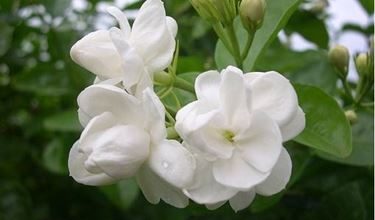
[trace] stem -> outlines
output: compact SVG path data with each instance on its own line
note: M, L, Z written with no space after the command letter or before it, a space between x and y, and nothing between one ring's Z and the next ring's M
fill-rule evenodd
M177 88L190 92L190 93L195 94L195 90L193 85L189 82L181 78L177 77L176 77L174 82L174 86Z
M241 69L242 69L243 64L241 56L240 51L238 40L236 36L235 31L233 27L233 25L229 25L226 30L232 45L233 51L235 53L231 54L234 56L237 66Z
M171 115L172 114L167 111L166 112L166 116L170 123L175 124L175 120L173 116Z
M172 91L172 93L171 94L176 104L177 109L181 109L181 104L176 94Z
M357 87L355 93L355 99L358 100L358 96L359 98L361 92L362 92L364 81L364 77L362 76L360 76L359 81L357 85Z
M254 39L254 34L250 33L251 32L248 32L248 36L246 44L244 49L241 55L241 58L242 62L245 60L249 52Z
M173 116L177 115L176 114L176 111L173 109L171 109L173 108L167 105L165 105L166 111L167 111Z
M233 51L232 44L231 46L230 41L227 36L221 23L216 23L212 25L213 28L216 33L221 41L222 41L224 45L231 54L235 53Z
M362 100L370 89L371 89L372 85L369 85L367 80L364 85L363 90L356 98L355 101L358 106Z
M174 87L193 93L191 94L195 94L195 90L193 85L189 82L181 78L173 76L165 72L160 72L154 75L154 82L162 86L167 86Z
M170 139L178 139L179 137L179 135L178 134L174 128L175 127L170 126L172 127L168 127L167 130L167 138Z
M168 86L173 83L173 77L167 73L163 71L164 72L161 72L154 74L154 79L155 83L160 85L167 86Z
M166 87L168 88L160 94L159 97L161 99L163 99L172 91L173 87L174 86L168 86L170 87Z
M340 78L340 79L342 82L344 90L347 96L349 97L352 102L354 102L354 99L352 94L351 89L346 79L341 77Z

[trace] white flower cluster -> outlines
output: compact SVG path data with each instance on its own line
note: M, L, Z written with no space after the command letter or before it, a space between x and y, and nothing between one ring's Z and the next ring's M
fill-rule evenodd
M241 70L230 66L221 72L211 71L200 74L196 80L195 85L197 100L183 107L177 112L175 128L183 141L168 140L165 124L165 108L153 90L153 75L167 68L171 63L176 43L177 24L173 18L166 16L163 4L160 0L147 0L142 6L131 28L125 15L117 7L107 10L119 21L120 27L90 33L75 44L71 50L71 56L74 61L97 76L95 83L84 90L78 97L79 118L84 130L79 139L72 147L69 157L69 166L70 174L77 182L88 185L103 185L129 178L136 178L139 186L148 201L155 204L162 200L176 207L186 207L190 199L211 209L219 207L227 201L235 211L240 210L248 206L257 194L272 195L284 189L291 175L291 158L281 143L294 137L302 131L305 125L304 112L299 108L296 93L288 80L276 72L242 74Z

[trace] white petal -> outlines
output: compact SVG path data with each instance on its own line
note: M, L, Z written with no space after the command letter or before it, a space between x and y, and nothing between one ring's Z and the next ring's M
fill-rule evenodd
M218 208L219 208L227 202L225 201L221 201L223 202L220 202L212 204L205 204L206 208L209 210L214 210Z
M167 135L165 125L165 109L163 105L160 100L154 92L154 91L149 88L147 88L143 93L143 99L144 119L145 124L144 125L145 129L149 131L153 143L158 143L164 139L165 139Z
M79 151L79 145L78 140L72 147L69 154L68 165L70 176L72 176L74 180L82 184L95 186L102 185L110 184L116 181L116 180L104 173L92 173L88 172L85 168L84 163L87 159L87 157L84 153Z
M262 111L266 113L281 126L285 125L291 120L292 120L296 113L298 108L298 102L296 93L294 89L289 80L284 77L280 74L276 72L268 72L266 73L248 73L244 75L246 79L251 88L252 94L252 106L254 110Z
M245 84L243 76L242 71L235 67L230 66L221 72L221 76L222 78L220 86L220 100L221 108L229 126L236 129L240 130L243 128L248 126L249 120L249 110L250 112L247 96L252 96L246 92Z
M121 58L114 45L110 37L109 32L104 30L93 32L87 35L73 45L70 51L70 53L72 60L84 68L88 70L96 75L100 77L107 78L112 78L116 77L121 76L122 72L122 65Z
M86 128L87 132L80 139L81 149L93 149L85 163L85 166L88 171L94 170L99 170L107 174L115 179L123 179L132 177L135 175L139 168L148 157L149 153L149 135L143 130L131 125L116 125L102 131L96 127L101 126L101 120L96 120L95 123L90 123Z
M219 107L219 92L221 80L221 77L218 71L208 71L201 74L196 78L195 85L195 90L198 100L201 100L208 103L215 107Z
M258 184L266 179L269 173L263 173L259 171L244 161L238 153L239 152L235 152L231 159L225 160L219 160L213 163L213 173L216 180L223 185L235 188L239 190L247 190Z
M195 131L206 125L212 120L216 117L219 112L218 110L211 110L206 104L204 101L197 101L190 103L178 111L176 117L176 125L175 125L177 132L179 132L182 136L187 135L194 131Z
M127 38L131 35L130 34L131 30L130 25L126 16L121 10L115 7L112 6L107 8L107 12L113 16L114 17L115 17L119 24L122 32L124 33Z
M153 73L161 71L168 67L172 60L175 47L175 40L169 29L168 29L165 12L163 4L160 0L147 0L141 7L133 25L130 41L131 45L135 47L137 51L143 59L146 66L149 72Z
M210 127L206 127L208 128L203 128L195 132L201 136L203 143L204 141L203 146L200 147L203 151L213 155L218 158L224 159L228 159L231 158L234 150L234 145L225 138L222 130L215 127L214 128ZM194 136L190 137L194 139Z
M123 90L117 87L109 85L100 84L96 84L91 86L87 88L78 96L77 100L81 111L88 116L92 118L105 112L110 112L115 115L119 122L122 122L126 124L140 125L141 128L143 120L142 117L143 117L140 103L136 98L128 94Z
M195 169L195 160L191 153L187 150L178 142L174 140L166 140L157 145L152 147L148 162L152 170L163 179L176 187L180 188L187 187L192 181Z
M213 175L212 164L206 161L199 156L196 157L197 161L197 166L193 182L191 186L183 190L186 195L191 199L200 204L212 204L221 202L227 200L233 196L238 192L236 189L229 187L224 186L216 181Z
M287 141L292 139L302 132L305 127L305 123L306 123L305 115L302 109L299 107L297 111L297 113L291 121L285 125L280 127L281 133L282 133L283 141Z
M172 35L174 37L176 37L178 30L178 26L176 20L171 17L167 16L166 19L167 26L169 31Z
M80 150L88 155L92 153L93 149L93 146L97 145L96 144L96 139L100 139L100 135L102 131L106 130L115 126L119 124L116 118L112 113L108 112L105 112L101 114L94 117L90 120L85 128L82 132L79 140L80 144ZM91 136L90 138L86 138L87 136Z
M238 193L233 197L229 200L229 203L232 208L235 212L237 212L248 207L254 199L256 195L255 191L253 190L248 190L250 191L240 192Z
M182 193L181 189L175 187L169 184L163 180L157 175L145 164L137 174L137 181L145 197L150 203L155 204L159 203L160 199L161 199L167 203L178 208L183 208L187 206L189 202L188 198Z
M125 41L125 37L124 33L117 28L111 28L110 32L110 36L116 48L122 59L123 75L123 84L125 88L129 91L132 87L137 85L141 80L144 74L148 74L144 66L142 59L134 48Z
M176 130L186 142L200 149L207 157L230 158L232 154L233 148L230 142L227 141L222 134L222 131L217 126L223 123L222 117L220 114L219 109L205 113L200 114L200 111L205 112L204 106L204 100L200 100L189 104L183 108L177 113L175 126Z
M86 126L89 122L91 119L91 117L80 109L78 109L78 116L80 124L84 127L86 127Z
M266 180L255 187L257 193L265 196L269 196L275 194L279 192L285 188L290 178L292 170L292 164L291 159L288 153L285 148L282 148L282 152L281 153L278 161L272 171L270 175Z
M249 128L244 132L235 137L234 139L241 153L241 157L249 164L258 170L262 172L270 172L276 163L279 157L282 147L282 140L280 131L277 124L265 114L262 112L253 112L251 119L251 124Z

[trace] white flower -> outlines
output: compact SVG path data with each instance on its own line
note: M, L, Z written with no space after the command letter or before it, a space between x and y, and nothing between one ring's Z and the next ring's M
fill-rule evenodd
M116 18L121 28L112 28L109 30L100 30L89 34L77 42L71 49L70 53L73 60L80 65L96 75L99 81L110 79L118 79L117 82L123 80L123 84L126 89L134 94L136 93L141 94L146 87L152 87L152 74L163 70L168 67L172 60L175 47L175 36L177 32L177 22L172 18L166 16L163 4L160 0L147 0L141 8L131 28L125 14L115 7L109 7L108 12ZM142 88L134 88L134 86L139 86Z
M152 203L158 203L161 198L166 202L177 207L184 207L188 204L188 200L179 189L185 187L191 182L195 167L195 161L193 157L181 144L174 140L166 140L165 113L163 105L151 89L145 89L141 100L135 98L116 86L99 84L88 87L78 97L80 121L85 127L81 136L71 149L68 162L70 174L77 182L88 185L100 185L113 183L121 179L136 177L140 187L147 199Z
M291 162L288 152L282 147L282 142L294 137L303 130L305 123L304 112L299 108L296 94L292 86L287 79L275 72L261 73L248 73L243 75L241 70L230 66L220 74L216 71L209 71L197 77L195 87L198 100L187 105L177 113L176 129L189 149L194 152L197 160L197 168L192 185L184 189L185 194L198 203L206 204L208 208L215 208L229 200L231 206L236 210L243 209L249 205L257 193L263 195L272 195L284 189L290 177L291 171Z

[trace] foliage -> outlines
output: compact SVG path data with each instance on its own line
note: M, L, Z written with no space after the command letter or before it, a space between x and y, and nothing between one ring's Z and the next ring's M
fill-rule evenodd
M254 38L254 45L244 62L244 70L276 70L286 75L295 85L302 107L307 115L307 128L296 140L285 143L293 161L293 175L286 190L269 198L258 197L249 208L236 214L227 205L215 211L208 211L205 207L193 204L185 209L176 209L165 204L151 205L145 200L132 180L121 182L117 185L95 188L80 185L68 176L67 159L69 150L79 135L80 129L76 113L76 97L83 88L92 83L93 77L71 61L69 55L70 48L86 31L95 29L95 24L98 14L95 10L100 1L90 0L86 9L73 11L70 0L53 1L39 0L2 0L0 4L0 118L0 219L168 219L324 219L365 220L374 218L373 181L373 136L374 128L373 107L366 104L373 101L373 88L361 99L366 105L354 104L339 83L339 79L329 62L327 54L328 40L327 30L320 16L299 9L300 0L267 1L269 8L263 26ZM175 17L179 25L180 57L178 61L177 75L192 83L199 72L215 68L221 68L236 63L224 46L207 23L201 20L187 1L179 0L165 0L168 15ZM284 27L287 35L296 32L317 45L319 49L300 52L293 51L276 39L277 32ZM182 105L194 100L194 96L178 88L163 99L175 113L178 108L176 97ZM240 47L244 47L246 37L238 18L235 25ZM343 112L354 107L359 119L350 126ZM373 1L360 0L367 12L373 15ZM373 24L369 31L358 29L364 35L373 33ZM357 82L349 82L349 88L355 90ZM129 8L140 5L136 3Z

